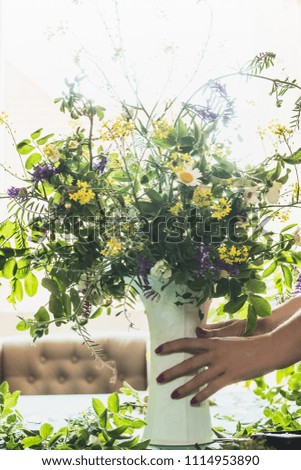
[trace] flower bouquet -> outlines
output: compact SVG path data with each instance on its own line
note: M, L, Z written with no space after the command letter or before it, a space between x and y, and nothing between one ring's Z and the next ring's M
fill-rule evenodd
M122 114L113 119L105 119L105 110L79 94L75 83L68 85L68 92L57 101L62 111L67 112L78 125L67 137L57 139L53 134L44 135L41 128L16 145L24 170L23 184L7 190L9 216L0 226L1 247L0 256L1 276L9 280L11 287L9 301L14 304L23 299L23 292L32 297L38 290L38 273L44 273L41 283L49 292L49 301L37 311L32 319L22 318L17 327L21 330L29 329L34 339L47 334L51 322L58 326L69 323L84 336L86 322L105 311L110 312L114 300L120 301L114 312L128 314L138 294L148 306L157 304L167 291L167 300L162 304L189 311L192 307L200 322L205 314L204 303L210 299L221 298L222 302L219 312L229 314L244 312L247 317L246 335L256 327L256 318L270 315L271 308L266 291L266 283L273 274L279 295L289 294L301 263L301 254L293 248L300 243L300 234L293 223L275 232L269 223L289 206L300 207L300 191L298 177L292 190L289 179L291 169L301 162L301 150L293 151L290 146L291 130L279 124L275 131L287 146L287 152L276 152L256 166L240 168L235 162L231 150L218 140L218 126L228 124L233 112L233 103L221 81L211 81L206 85L210 97L205 106L188 102L183 104L175 118L172 113L172 103L167 104L160 117L148 112L140 102L136 107L123 105ZM2 121L10 131L8 119L2 117ZM166 313L157 307L162 318Z

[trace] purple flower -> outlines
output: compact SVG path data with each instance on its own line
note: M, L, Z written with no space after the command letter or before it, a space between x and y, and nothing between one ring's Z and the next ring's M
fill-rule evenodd
M297 295L301 294L301 273L300 271L296 282L295 287L293 294L293 295Z
M45 165L37 165L34 169L34 170L32 174L32 180L35 182L39 182L44 180L48 180L54 175L59 173L59 169L53 167L48 164L43 164Z
M101 157L103 158L95 164L95 168L102 174L104 172L105 168L106 165L108 160L107 157L103 156L105 157Z
M198 263L198 272L203 275L210 269L214 268L213 267L212 261L210 259L210 248L202 243L199 243L196 249L196 255Z
M25 188L17 188L12 186L7 190L7 194L9 198L14 199L26 199L28 196L27 189Z
M208 106L194 105L189 105L191 104L185 106L190 109L194 112L205 121L210 122L216 121L218 118L220 116L211 109L209 104L206 105Z

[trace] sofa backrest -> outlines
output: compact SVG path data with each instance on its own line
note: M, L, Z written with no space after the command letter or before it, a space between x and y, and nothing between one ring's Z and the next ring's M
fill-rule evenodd
M128 333L117 334L113 332L95 336L93 340L97 345L96 349L100 351L100 358L96 359L92 357L91 353L80 337L67 335L50 338L40 339L35 343L29 338L10 337L2 340L0 348L0 376L1 382L5 380L9 383L11 391L20 390L22 394L32 395L39 394L77 394L110 393L114 391L118 391L125 381L138 390L145 390L147 385L146 380L146 340L143 335L139 336Z

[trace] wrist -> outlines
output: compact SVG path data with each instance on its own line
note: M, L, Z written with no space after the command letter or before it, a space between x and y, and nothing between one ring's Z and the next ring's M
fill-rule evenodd
M269 333L270 339L271 349L275 351L275 369L279 369L287 367L301 360L301 312L297 312L296 314Z

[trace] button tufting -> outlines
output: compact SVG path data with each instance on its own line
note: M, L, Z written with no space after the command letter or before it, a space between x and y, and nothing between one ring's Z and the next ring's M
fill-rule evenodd
M61 374L58 378L59 383L65 383L67 379L66 376L62 375Z
M77 363L79 361L79 357L77 355L73 355L71 358L71 360L73 363Z
M41 355L40 357L40 361L43 363L44 363L48 360L47 359L45 355Z
M28 382L30 383L34 383L36 379L37 378L33 375L29 375L31 376L28 376Z
M86 376L86 380L88 383L92 383L94 380L94 376L92 375L88 375Z

